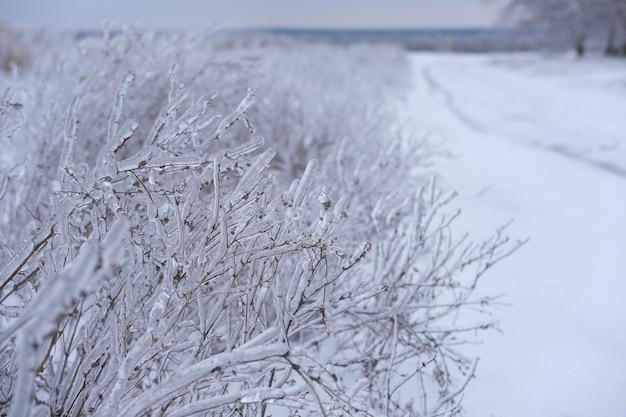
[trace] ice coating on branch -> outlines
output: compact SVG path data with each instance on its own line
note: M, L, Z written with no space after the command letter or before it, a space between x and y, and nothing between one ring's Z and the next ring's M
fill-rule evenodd
M217 118L221 117L221 115L214 113L207 113L200 117L199 119L196 123L198 130L201 130L205 128L215 121Z
M319 164L316 159L312 159L308 164L304 173L298 184L294 197L294 208L300 207L314 179Z
M252 362L260 362L268 358L285 356L289 351L288 345L276 344L275 345L256 347L239 351L227 352L214 355L185 369L181 369L175 374L162 383L144 391L136 397L122 410L120 415L131 416L138 416L143 415L145 410L149 409L155 404L161 404L165 401L174 393L220 370L240 366Z
M271 398L275 399L279 399L285 397L285 393L282 389L266 388L259 388L251 390L241 397L240 402L245 404L254 403L259 403Z
M62 186L60 182L56 180L52 181L51 181L49 189L52 194L56 196L60 195L62 192Z
M371 247L371 243L369 242L363 242L355 251L351 257L350 258L348 264L344 267L350 267L357 263L358 262L370 251Z
M245 114L255 102L255 95L253 89L248 89L246 97L241 101L236 110L224 118L218 126L214 134L214 138L219 139L227 129L231 126L238 120L243 117Z
M289 280L290 284L286 294L286 301L290 307L290 309L295 310L297 306L301 299L302 292L304 289L306 284L306 280L305 275L310 272L310 264L309 260L305 259L301 259L298 264L297 264L292 277L290 281Z
M165 290L159 296L155 302L150 312L150 318L151 326L156 326L162 317L169 301L170 296Z
M139 123L133 119L128 119L124 124L117 135L115 140L113 144L112 143L113 152L117 152L135 132L139 128Z
M166 118L175 113L184 101L188 98L189 94L185 89L183 84L178 85L178 90L176 90L176 93L171 100L169 104L166 108L165 114L163 116Z
M168 101L161 109L158 116L152 126L147 142L151 144L167 141L167 137L161 135L167 131L166 127L171 125L175 120L176 113L181 105L188 98L189 93L183 84L178 81L177 72L177 66L173 65L169 70L170 80L170 87L168 95ZM176 136L178 129L175 129L168 137ZM186 129L189 125L185 126L184 121L179 127Z
M148 149L142 149L130 157L118 162L117 165L118 171L122 172L126 171L130 171L146 166L152 155L152 150Z
M177 94L180 90L179 89L180 85L178 79L178 64L174 64L170 66L168 71L170 83L170 89L168 95L168 100L171 104L176 98Z
M28 240L33 241L35 240L42 227L42 223L37 220L32 220L26 225L25 230L25 234Z
M274 157L276 155L276 151L271 148L266 150L261 154L257 156L240 180L233 194L238 198L241 193L248 193L252 180L257 179L258 174L260 174L263 169L265 169L270 162Z
M78 122L77 115L78 109L80 105L80 98L77 94L73 99L68 110L65 126L64 140L63 147L59 169L60 173L61 174L65 172L66 168L71 168L73 161L73 150L75 145Z
M250 107L254 104L255 100L255 94L253 89L252 88L248 88L246 97L241 101L237 108L236 112L243 114L248 111Z
M254 134L256 130L255 129L251 122L247 117L243 117L242 119L250 134Z
M124 104L124 99L130 85L135 80L135 73L132 69L123 78L117 91L113 107L109 121L107 138L107 142L111 143L116 137L121 116Z
M85 289L85 281L91 279L98 261L96 244L92 242L83 246L77 258L57 277L39 293L29 308L22 316L21 321L23 326L18 336L18 351L21 358L15 394L12 404L13 415L20 417L27 417L30 413L32 403L31 398L34 388L34 365L39 353L37 347L45 342L55 328L56 321L61 320L65 313ZM5 339L3 334L0 340Z
M187 111L180 119L178 123L176 131L176 135L179 135L183 133L188 131L194 124L197 128L197 122L201 119L203 115L207 113L208 107L210 100L204 99L200 99L196 104L189 109Z
M76 131L78 122L77 117L77 112L80 105L80 96L76 95L73 98L69 108L66 120L65 129L65 137L64 135L66 141L70 140L75 139L76 135Z
M272 148L264 150L262 154L256 157L244 175L241 179L241 183L245 183L249 181L251 177L253 177L261 173L267 166L270 162L276 155L276 150Z
M336 218L343 218L347 217L347 205L349 200L347 196L343 196L342 195L335 205L334 210L334 214Z
M26 121L26 113L24 112L23 105L14 98L14 89L10 87L6 87L3 95L0 99L0 141L10 138L23 126Z
M238 347L238 351L239 350L247 349L253 347L258 347L266 345L274 339L279 336L281 330L277 327L270 327L265 330L260 334L251 339L244 344Z
M326 211L330 209L332 202L329 195L331 189L329 185L324 185L317 198L317 202L320 204L321 208L322 211Z
M103 255L102 262L102 267L107 269L119 264L123 263L123 243L127 236L129 230L130 224L129 220L125 216L119 215L111 225L102 242Z
M157 214L159 218L164 219L168 217L168 213L170 212L170 205L169 203L165 203L158 207Z
M138 169L153 169L162 170L170 168L177 168L194 167L203 163L203 159L198 156L193 154L189 155L173 156L153 157L149 152L143 152L132 157L119 162L117 165L119 171L126 171Z
M263 146L266 140L262 137L258 136L234 148L227 151L226 155L231 158L236 158L240 156L254 151Z

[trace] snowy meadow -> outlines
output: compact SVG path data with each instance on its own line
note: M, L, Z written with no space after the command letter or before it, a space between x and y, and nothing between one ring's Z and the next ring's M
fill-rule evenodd
M433 416L457 414L465 389L476 374L477 356L466 346L497 325L497 294L477 293L483 274L520 247L495 223L475 237L456 227L459 212L452 186L440 186L433 174L442 149L406 111L414 93L414 64L403 50L385 45L338 46L305 44L269 37L230 38L204 32L149 33L129 29L76 40L50 34L31 39L22 66L11 65L1 76L0 139L3 148L0 183L0 414L16 416L360 415L367 416Z
M452 152L437 165L442 178L459 192L458 204L464 209L455 227L479 234L497 224L511 220L510 235L529 237L529 242L482 281L481 290L492 294L504 293L507 306L497 311L503 334L484 333L483 342L470 350L481 357L476 379L467 388L463 402L468 415L507 416L618 416L626 413L626 378L624 309L626 226L623 217L626 207L624 195L624 110L626 106L626 61L595 56L580 59L572 52L558 55L541 53L484 55L419 54L413 55L415 94L408 109L428 109L425 117L419 119L432 136Z

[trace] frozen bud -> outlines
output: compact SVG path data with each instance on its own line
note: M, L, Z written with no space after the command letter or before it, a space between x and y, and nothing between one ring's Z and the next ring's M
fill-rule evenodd
M255 128L247 117L243 117L243 121L248 130L250 134L254 134L255 132Z
M134 80L136 75L134 70L130 70L124 77L122 85L124 89L123 92L125 93L128 87Z
M170 297L167 292L163 291L157 299L154 304L151 310L150 315L150 320L154 322L158 322L163 317L164 313L169 301Z
M88 164L84 162L82 162L78 164L77 165L74 169L75 174L80 177L85 177L90 170L90 168Z
M281 194L281 201L284 206L288 207L292 207L293 205L293 193L289 192L290 191L286 191L282 193Z
M260 394L263 394L259 391L255 391L255 392L245 395L241 397L240 402L244 404L253 403L258 403L262 402L265 398Z
M40 222L36 220L31 220L27 225L25 229L26 235L30 240L34 240L41 229L42 226Z
M62 193L62 187L60 182L56 180L54 180L50 183L50 187L49 188L51 193L56 196Z
M299 207L288 207L285 211L285 216L289 219L293 221L297 220L302 218L303 212L303 210Z
M158 209L152 204L148 204L147 208L148 214L148 219L153 220L151 219L156 219L158 215Z
M290 185L288 192L289 194L293 196L295 193L299 184L299 179L294 179Z
M353 254L350 259L349 261L350 265L353 265L360 261L369 251L371 248L371 243L366 241L361 244Z
M168 217L169 209L169 204L167 203L165 203L158 208L157 213L159 218L163 219Z
M317 202L320 204L322 209L325 210L329 210L332 204L331 200L329 196L330 191L330 187L329 185L325 185L322 189L320 193L317 198Z
M346 206L347 208L348 199L346 196L342 196L337 202L335 205L334 210L335 217L339 218L343 218L347 217Z
M299 207L302 203L308 191L311 186L316 172L319 166L319 162L315 159L311 159L308 163L304 173L298 184L297 188L294 195L294 206Z

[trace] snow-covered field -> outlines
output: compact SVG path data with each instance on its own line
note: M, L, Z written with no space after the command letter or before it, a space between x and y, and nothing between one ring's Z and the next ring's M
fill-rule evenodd
M436 165L442 179L461 193L458 202L464 213L457 228L484 235L496 225L514 220L508 232L515 237L531 240L511 257L497 266L481 283L485 293L503 293L508 306L499 311L503 333L483 335L484 343L472 348L482 357L476 378L465 393L464 404L469 417L559 417L626 416L626 192L626 62L594 59L579 61L569 57L544 57L540 55L482 55L416 54L412 56L415 84L409 115L429 135L442 143L453 154Z

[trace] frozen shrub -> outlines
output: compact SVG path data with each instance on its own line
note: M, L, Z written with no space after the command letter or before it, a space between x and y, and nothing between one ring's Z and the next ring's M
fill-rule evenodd
M309 128L313 134L328 129L326 143L304 144L320 158L288 163L300 151L283 148L280 166L271 165L277 152L252 132L251 118L259 132L277 122L254 114L254 92L239 88L240 99L218 102L215 95L182 84L185 59L153 83L143 59L127 58L122 49L108 55L96 41L81 53L94 57L92 69L72 70L42 81L55 94L63 83L78 83L63 118L57 109L23 127L33 138L34 151L24 163L3 174L0 287L0 412L15 415L111 416L264 415L437 415L458 410L459 395L473 374L475 363L456 350L467 332L494 326L490 321L460 327L454 319L467 307L487 307L492 299L473 299L477 278L514 248L500 233L480 245L453 239L449 226L457 214L446 209L451 196L408 169L407 144L388 135L393 143L374 153L385 141L373 141L375 148L363 148L371 137L357 127L359 119L381 116L362 106L341 108L344 99L320 97L317 103L338 114ZM184 51L187 40L163 38L154 45ZM25 106L26 114L54 100L43 95ZM110 92L102 76L108 70L117 77L116 90ZM307 126L307 107L315 115L311 101L301 100L301 123ZM348 124L342 138L333 138L332 129L344 120ZM226 84L247 78L245 74L229 74ZM18 113L6 114L11 123L24 124ZM383 124L374 123L376 136L384 133ZM397 181L400 193L384 181ZM278 91L291 90L276 81ZM333 56L331 50L314 52Z
M362 145L366 149L384 149L389 145L388 140L394 129L399 129L399 122L394 115L393 103L409 89L409 65L403 52L392 47L360 46L347 47L311 44L303 48L300 44L287 44L268 47L268 51L261 63L258 92L261 98L255 111L251 115L253 123L267 130L268 137L279 148L278 161L286 171L299 172L310 158L328 159L335 154L342 140L347 140L354 149Z
M138 121L137 140L120 151L127 156L138 149L155 134L150 130L162 109L162 103L172 95L170 77L185 79L186 99L199 105L208 101L209 111L217 117L219 113L216 109L234 108L246 93L252 58L249 52L238 50L222 50L209 31L170 33L141 32L131 27L119 31L107 27L103 36L87 36L79 40L58 36L56 44L46 39L46 47L53 51L37 58L38 66L25 75L30 94L26 107L29 114L29 126L48 132L38 138L33 150L45 150L47 156L58 157L61 147L64 115L74 96L81 95L82 107L90 110L81 116L81 123L90 127L94 132L83 138L83 146L76 148L74 156L77 162L94 163L107 129L111 97L115 95L120 81L131 68L135 71L134 85L143 93L139 96L130 95L126 98L122 118L129 116ZM30 145L33 141L31 135L24 135L24 141ZM170 69L176 63L176 72L170 75ZM220 94L210 89L220 85ZM183 86L179 81L174 88Z
M4 139L8 139L24 125L24 114L22 109L23 105L16 99L15 94L12 88L7 87L3 95L0 99L0 140Z

